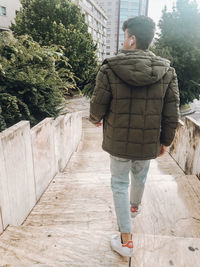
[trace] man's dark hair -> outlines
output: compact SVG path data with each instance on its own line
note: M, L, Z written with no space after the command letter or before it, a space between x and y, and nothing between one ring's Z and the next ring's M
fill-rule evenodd
M155 32L155 25L154 21L150 18L145 16L136 16L138 17L131 18L127 20L123 23L123 28L122 26L123 31L128 30L129 36L135 35L136 39L136 48L139 49L144 50L148 49L149 46L153 39Z

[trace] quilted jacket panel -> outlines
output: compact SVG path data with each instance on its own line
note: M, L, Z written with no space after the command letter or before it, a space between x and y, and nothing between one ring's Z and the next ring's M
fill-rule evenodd
M179 95L178 84L175 70L171 67L168 60L158 57L148 50L144 51L138 49L130 51L124 51L116 56L105 60L98 73L96 80L96 84L90 105L90 121L95 124L99 122L103 119L103 141L102 148L114 156L126 158L142 160L156 158L160 150L160 144L169 146L173 140L178 123L179 115Z

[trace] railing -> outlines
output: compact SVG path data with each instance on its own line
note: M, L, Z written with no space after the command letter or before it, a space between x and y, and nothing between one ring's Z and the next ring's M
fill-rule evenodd
M51 118L47 118L31 129L28 121L22 121L6 130L0 133L0 233L9 225L18 225L22 224L51 181L57 173L63 170L70 158L72 154L76 149L80 141L82 133L82 112L75 112L64 116L60 116L55 120ZM176 133L174 140L169 149L171 155L186 174L196 174L200 179L200 125L190 117L186 117L185 122L180 121Z
M31 129L28 121L22 121L0 133L0 233L9 225L21 225L45 190L50 182L56 174L64 169L72 154L76 149L80 141L82 133L82 112L75 112L64 116L60 116L55 120L52 118L47 118Z
M196 175L200 180L200 124L196 121L190 117L186 117L185 122L179 121L179 124L176 133L176 135L172 144L169 149L169 152L174 159L186 174L191 175Z

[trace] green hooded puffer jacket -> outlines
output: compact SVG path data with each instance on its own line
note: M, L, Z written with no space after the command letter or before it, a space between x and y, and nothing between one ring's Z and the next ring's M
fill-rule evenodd
M124 50L116 56L105 60L98 73L96 80L96 84L90 104L90 121L95 124L99 123L103 118L103 141L102 148L109 153L114 156L136 160L143 160L155 158L158 156L160 149L160 143L168 147L173 140L178 123L179 115L179 95L178 84L175 70L170 66L170 62L166 59L157 56L148 50L142 50L136 49L126 51Z

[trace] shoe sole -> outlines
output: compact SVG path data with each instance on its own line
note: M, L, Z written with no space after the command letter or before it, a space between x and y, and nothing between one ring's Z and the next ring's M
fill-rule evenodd
M111 242L111 247L113 250L114 251L121 255L121 256L126 257L132 257L133 256L133 252L128 254L124 253L120 253L122 252L116 248L112 245L112 244Z
M112 247L112 249L120 255L124 257L132 257L133 255L133 253L129 254L124 254L119 251L116 249Z

